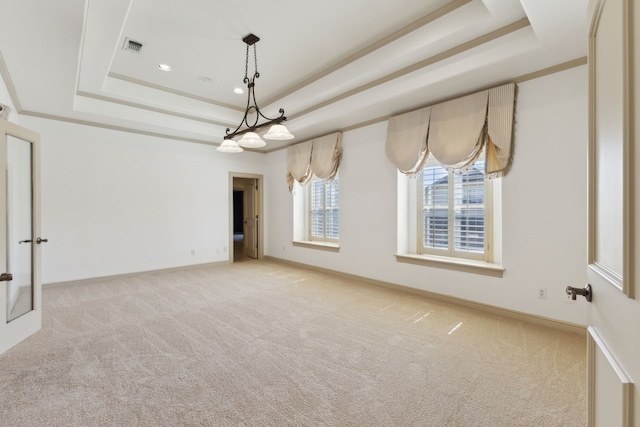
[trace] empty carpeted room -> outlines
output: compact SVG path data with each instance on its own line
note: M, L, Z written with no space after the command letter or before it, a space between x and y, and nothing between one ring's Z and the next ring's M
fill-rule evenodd
M325 1L73 0L46 2L25 0L0 2L0 109L1 217L0 326L0 425L18 426L640 426L640 350L637 260L637 202L640 198L639 137L640 4L635 0L329 0Z

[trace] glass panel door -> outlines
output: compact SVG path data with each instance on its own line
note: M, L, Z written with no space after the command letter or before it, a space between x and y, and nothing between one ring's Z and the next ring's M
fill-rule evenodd
M0 355L42 328L42 298L39 260L41 245L49 240L40 237L39 170L39 149L40 139L38 134L8 121L0 119Z
M7 284L7 323L33 310L34 305L33 290L33 220L32 216L33 208L32 173L32 143L11 135L7 135L6 153L7 157L6 168L6 234L7 272L13 277Z

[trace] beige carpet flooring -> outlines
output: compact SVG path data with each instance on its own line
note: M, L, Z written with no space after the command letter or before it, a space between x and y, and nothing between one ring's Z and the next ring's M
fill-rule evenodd
M268 261L248 262L44 289L44 329L0 357L0 424L4 426L508 426L585 426L586 369L584 337L444 303Z

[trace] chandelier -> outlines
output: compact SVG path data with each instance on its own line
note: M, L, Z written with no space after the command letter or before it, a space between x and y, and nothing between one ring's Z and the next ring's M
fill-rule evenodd
M256 133L259 129L271 126L269 130L264 136L265 139L272 140L284 140L293 139L294 137L282 123L287 120L284 114L284 109L279 109L280 116L272 119L265 116L260 110L256 102L254 89L255 85L255 79L260 77L257 66L256 43L261 39L253 34L249 34L242 39L247 46L246 51L245 74L243 82L247 85L248 91L247 104L243 119L233 132L230 128L226 128L226 134L221 145L216 150L227 153L235 153L244 151L242 147L249 148L259 148L265 146L266 142ZM249 51L251 45L253 48L253 54L255 67L253 77L248 78ZM249 121L249 115L255 113L255 120ZM261 117L267 121L261 124L257 124ZM232 138L242 136L237 142ZM244 129L239 129L244 126Z

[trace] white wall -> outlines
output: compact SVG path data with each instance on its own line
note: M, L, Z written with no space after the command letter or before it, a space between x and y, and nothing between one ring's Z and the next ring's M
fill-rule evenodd
M42 236L50 241L42 247L42 283L50 283L214 262L228 261L229 254L229 171L261 174L263 153L221 154L212 146L165 139L81 125L23 116L22 125L41 134Z
M267 235L266 255L487 304L579 324L586 324L586 305L581 300L571 304L563 291L567 285L581 286L585 283L587 187L587 70L584 66L520 84L517 103L515 155L512 171L503 180L503 265L506 269L503 279L430 267L399 263L395 261L397 201L396 171L385 155L386 121L343 134L343 157L340 173L340 253L292 246L292 199L285 182L286 154L284 150L269 154L266 185ZM548 299L537 298L538 288L547 288Z

